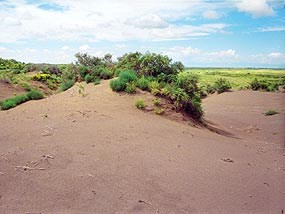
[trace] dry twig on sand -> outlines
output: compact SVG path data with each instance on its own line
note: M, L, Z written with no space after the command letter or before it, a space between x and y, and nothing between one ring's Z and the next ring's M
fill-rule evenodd
M147 202L143 200L139 200L138 202L140 203L144 203L148 205L152 205L151 204L150 202Z
M2 155L2 159L3 159L9 162L10 161L7 157L3 156Z
M45 160L49 159L47 158L54 159L54 157L50 155L44 155L42 156Z
M34 168L27 166L15 166L16 170L21 170L25 171L30 170L45 170L45 168Z
M224 158L220 159L226 162L230 162L233 163L234 161L232 159L228 158Z

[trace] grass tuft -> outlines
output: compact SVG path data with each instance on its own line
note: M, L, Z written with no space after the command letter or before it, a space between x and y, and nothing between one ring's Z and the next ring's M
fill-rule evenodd
M277 114L278 114L280 113L274 110L269 110L265 112L264 115L267 116L271 116Z
M135 106L139 109L143 109L147 106L146 105L142 99L138 99L135 104Z

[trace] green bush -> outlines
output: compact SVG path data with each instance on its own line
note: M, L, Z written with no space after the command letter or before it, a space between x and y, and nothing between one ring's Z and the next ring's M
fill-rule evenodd
M139 109L143 109L147 106L146 105L142 99L140 99L136 101L135 106Z
M44 97L42 93L38 91L34 90L31 91L25 94L20 95L10 98L7 99L1 102L0 103L1 108L2 110L6 110L14 107L29 100L35 100L42 99Z
M35 90L33 90L27 93L27 97L31 100L35 100L42 99L44 97L42 93L42 92Z
M250 88L253 90L263 90L271 92L274 91L278 90L280 84L276 83L272 83L265 80L258 80L256 77L254 80L250 82Z
M196 92L192 94L187 94L184 89L180 88L176 85L167 84L161 91L162 95L166 98L173 102L177 110L181 110L192 116L194 118L198 119L202 117L203 113L200 95Z
M221 78L220 78L214 83L214 87L215 89L218 93L222 93L227 91L232 88L231 84L230 83L227 79Z
M23 82L19 84L21 85L20 86L27 91L31 91L31 85L27 82Z
M160 83L158 81L154 80L155 81L150 81L148 85L148 89L152 94L156 95L160 93L160 88L161 90Z
M156 108L155 110L154 108L154 113L160 115L164 114L165 112L166 111L162 108Z
M100 84L101 80L99 78L95 78L93 81L94 85L96 85Z
M7 100L0 102L1 108L3 110L7 110L11 108L13 108L17 106L17 102L16 104L15 100L10 100L12 99L8 100Z
M191 97L191 101L189 104L189 102L187 103L185 108L185 112L191 115L195 118L198 119L202 117L203 113L202 105L200 95L196 94L193 94L195 95Z
M143 90L147 90L148 89L149 81L144 77L142 77L138 79L137 83L137 87L138 87Z
M258 81L256 77L254 80L250 82L250 88L253 90L259 90L261 88L261 84L259 80Z
M90 71L90 69L86 66L80 66L79 69L79 73L81 78L84 79L85 79L85 77Z
M136 84L135 86L134 82L130 82L132 83L127 83L126 85L125 92L126 92L131 94L136 92Z
M187 94L191 96L193 94L199 90L198 87L198 76L193 74L189 72L181 72L183 73L179 73L177 77L176 84L179 88L184 89L184 90Z
M157 80L160 82L164 82L169 84L172 83L176 82L177 78L177 75L175 74L166 74L162 73L158 75Z
M269 83L267 86L266 91L273 92L278 90L279 86L279 84L277 83Z
M110 86L112 90L117 92L124 91L126 87L126 83L123 81L119 79L114 79L116 80L111 80L110 85Z
M125 83L132 82L137 80L137 77L135 73L133 72L135 71L129 70L125 71L124 71L119 74L119 79L125 82Z
M104 80L109 79L113 76L113 73L109 70L105 68L103 69L101 69L100 72L100 78L102 79L106 79Z
M47 85L49 89L54 90L56 90L58 87L58 85L54 82L52 80L48 79L46 82Z
M50 76L52 75L43 73L39 73L31 77L32 79L32 80L36 81L45 82L52 77Z
M92 82L94 78L92 78L94 77L89 74L87 74L84 79L85 79L86 83L88 83Z
M61 90L64 91L72 87L75 83L75 81L71 79L67 79L63 81L61 85Z
M280 80L280 84L279 84L284 90L285 88L285 77L284 77Z
M160 99L156 98L154 100L153 98L153 103L155 106L159 106L161 103Z
M121 72L125 70L124 69L118 68L116 70L115 68L114 76L117 77L118 77Z
M124 71L120 73L118 78L119 79L113 80L110 82L110 86L113 91L117 91L117 92L126 90L127 84L128 83L133 82L137 80L137 78L136 74L132 71ZM131 87L136 87L134 86L133 86ZM130 86L129 87L130 89Z

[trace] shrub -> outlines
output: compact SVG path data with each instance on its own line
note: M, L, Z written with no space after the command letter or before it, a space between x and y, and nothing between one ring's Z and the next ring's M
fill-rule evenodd
M61 77L62 81L69 79L78 80L80 76L80 69L79 67L74 65L75 64L68 64L64 69L63 67L63 71Z
M84 79L85 79L85 77L89 72L90 71L88 67L86 66L81 66L79 69L79 73L81 78Z
M47 81L47 80L51 78L51 75L49 74L39 73L37 74L33 76L32 75L32 80L37 81L43 82L43 83Z
M232 88L232 87L229 81L223 78L219 78L214 84L214 87L218 93L222 93L227 91Z
M42 99L44 97L42 93L42 92L35 90L33 90L27 93L27 97L31 100L35 100Z
M55 90L59 87L58 86L56 83L49 79L49 80L46 81L46 83L49 89L54 90Z
M162 73L158 75L157 80L160 82L171 83L176 82L177 78L177 75L173 74L166 74Z
M148 89L149 81L144 77L142 77L138 79L137 84L138 87L143 90L147 90Z
M255 78L252 82L251 80L250 87L252 90L259 90L261 86L260 87L260 82Z
M162 90L162 95L166 97L168 99L173 102L177 110L181 110L192 116L194 118L198 119L203 116L203 112L201 104L201 99L198 93L199 92L194 93L190 95L186 93L184 89L180 88L176 85L171 85L167 84Z
M134 83L132 81L131 83L127 83L126 85L125 92L129 93L132 94L130 93L135 93L136 91L136 87Z
M160 99L156 98L154 100L153 98L153 103L155 106L159 106L160 104Z
M0 105L2 110L6 110L14 107L29 100L35 100L42 99L44 97L42 93L38 91L34 90L31 91L25 94L20 95L10 98L7 99L1 102Z
M280 113L274 110L269 110L264 113L266 117L267 116L271 116L277 114L278 114Z
M117 92L124 91L126 87L126 83L123 81L119 79L114 79L116 80L111 80L110 85L110 86L112 90Z
M178 75L176 83L179 88L184 89L185 92L191 96L194 93L198 91L198 87L197 82L198 84L198 79L197 75L192 74L189 72L185 72L178 74Z
M20 86L27 91L31 91L31 87L29 83L25 82L21 82L23 83L20 83Z
M282 77L281 81L280 79L280 84L279 84L284 90L285 88L285 77Z
M155 114L161 115L165 113L165 110L162 108L157 108L155 109L154 110Z
M95 78L93 81L94 85L96 85L100 84L101 80L99 78Z
M196 95L192 96L190 104L189 102L187 103L185 108L185 112L191 115L195 118L198 119L202 117L203 113L202 105L200 96L198 94L194 94Z
M139 109L143 109L147 106L146 105L142 99L140 99L136 101L135 106Z
M159 93L160 91L160 86L159 82L155 80L156 81L150 81L148 85L148 89L151 93L155 95Z
M71 79L67 79L63 81L61 85L61 90L64 91L72 87L75 83L75 81Z
M279 86L279 84L277 83L271 83L267 85L266 91L273 92L278 90Z
M43 73L39 73L37 74L33 76L32 75L32 80L39 81L46 84L47 85L49 89L53 90L57 89L58 85L61 81L60 77L57 77L59 76Z
M136 74L132 71L124 71L120 73L118 78L119 79L113 80L110 82L110 86L113 91L117 91L117 92L126 90L127 84L128 83L133 82L137 80L137 78ZM131 87L135 87L135 84L134 86ZM129 88L130 90L130 85Z
M159 54L154 53L150 53L148 52L144 54L137 52L133 53L130 53L126 54L119 58L118 59L117 68L129 69L133 69L140 76L151 76L156 77L161 74L165 74L167 75L172 74L176 74L184 69L183 63L179 62L174 62L173 64L172 59L171 59L167 56Z
M206 84L206 85L201 87L201 89L206 91L207 94L212 94L216 92L215 86L210 84Z
M271 83L264 80L258 80L256 77L254 80L250 82L250 88L253 90L263 90L267 91L271 92L269 91L274 91L278 90L279 84L275 83Z
M84 79L85 79L86 83L88 83L92 82L94 78L92 78L94 77L89 74L87 74Z
M104 64L103 60L97 57L91 56L86 53L78 53L76 54L75 55L76 59L77 57L77 61L76 63L80 65L87 66L95 66L102 65Z
M104 68L100 70L100 78L103 79L110 79L113 75L113 73L109 70L105 68Z
M13 108L18 104L13 100L7 100L3 101L0 103L2 111L3 110L7 110L11 108Z
M133 72L135 71L129 70L125 71L124 71L119 74L119 79L125 82L126 83L131 82L137 80L137 77L135 73Z

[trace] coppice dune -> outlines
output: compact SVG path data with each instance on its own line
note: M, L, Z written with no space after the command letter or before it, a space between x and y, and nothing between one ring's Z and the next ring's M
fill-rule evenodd
M154 213L283 213L285 208L285 154L284 150L285 138L285 94L247 91L230 92L211 96L202 101L205 112L205 119L209 125L220 131L215 132L203 127L193 126L186 121L158 115L137 109L134 104L138 97L150 99L149 94L126 95L112 92L109 86L109 81L104 81L99 85L88 84L84 86L84 94L79 93L76 85L71 89L39 101L30 101L8 111L0 111L0 213ZM263 113L270 109L274 109L281 113L266 117Z

